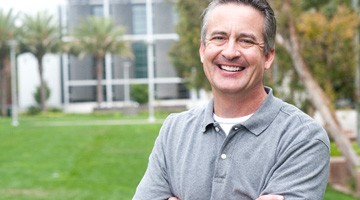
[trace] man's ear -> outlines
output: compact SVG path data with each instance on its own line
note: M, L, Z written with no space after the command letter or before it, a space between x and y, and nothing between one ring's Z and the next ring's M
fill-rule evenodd
M199 52L201 63L203 63L203 57L205 48L202 42L200 42Z
M271 68L273 61L274 63L275 55L275 50L273 47L265 56L265 70L267 70Z

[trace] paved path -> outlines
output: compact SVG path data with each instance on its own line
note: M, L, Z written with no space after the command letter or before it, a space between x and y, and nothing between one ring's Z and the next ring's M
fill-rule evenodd
M44 126L45 123L46 125L47 126L90 126L88 125L95 126L105 126L103 125L110 126L129 125L138 125L157 124L162 124L164 120L155 120L153 121L144 119L142 120L94 120L74 121L55 121L51 122L47 121L37 121L32 123L33 126Z

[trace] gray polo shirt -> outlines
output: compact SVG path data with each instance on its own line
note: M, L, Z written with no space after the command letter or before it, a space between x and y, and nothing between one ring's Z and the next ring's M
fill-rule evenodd
M272 95L272 89L266 88L268 95L266 99L254 115L245 122L234 126L227 138L219 125L213 119L213 101L203 107L197 108L184 112L170 115L163 124L149 159L148 167L137 189L133 200L148 200L167 199L173 195L183 200L253 200L263 194L276 194L283 195L286 200L321 200L326 187L329 168L329 140L325 131L316 121L295 107L284 102Z

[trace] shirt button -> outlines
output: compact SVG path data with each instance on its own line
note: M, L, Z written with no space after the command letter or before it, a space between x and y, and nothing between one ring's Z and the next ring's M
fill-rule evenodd
M225 160L227 157L227 155L226 154L222 154L221 157L221 159Z
M236 131L240 128L237 127L235 127L234 130Z
M218 132L221 130L217 127L215 127L215 131Z

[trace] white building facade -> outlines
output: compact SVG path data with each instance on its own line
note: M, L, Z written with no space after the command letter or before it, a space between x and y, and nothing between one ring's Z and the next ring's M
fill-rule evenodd
M131 102L130 90L132 85L139 84L147 85L149 93L149 104L154 105L161 104L185 104L190 97L190 92L185 86L185 81L177 76L176 71L169 57L169 51L174 43L178 40L178 36L175 32L177 17L175 10L175 1L167 0L68 0L67 6L59 9L59 21L63 34L65 35L88 16L106 16L111 18L115 24L123 27L127 30L124 39L130 42L135 58L134 60L127 60L116 55L107 55L104 64L103 91L104 107L120 107ZM45 72L44 76L52 93L47 103L51 107L59 107L69 112L91 112L96 105L96 85L95 60L90 56L80 59L71 55L66 54L62 55L46 55L43 62ZM19 97L19 103L21 111L34 104L33 94L39 84L39 79L37 73L37 63L31 55L25 54L18 57ZM154 111L149 107L150 112Z

